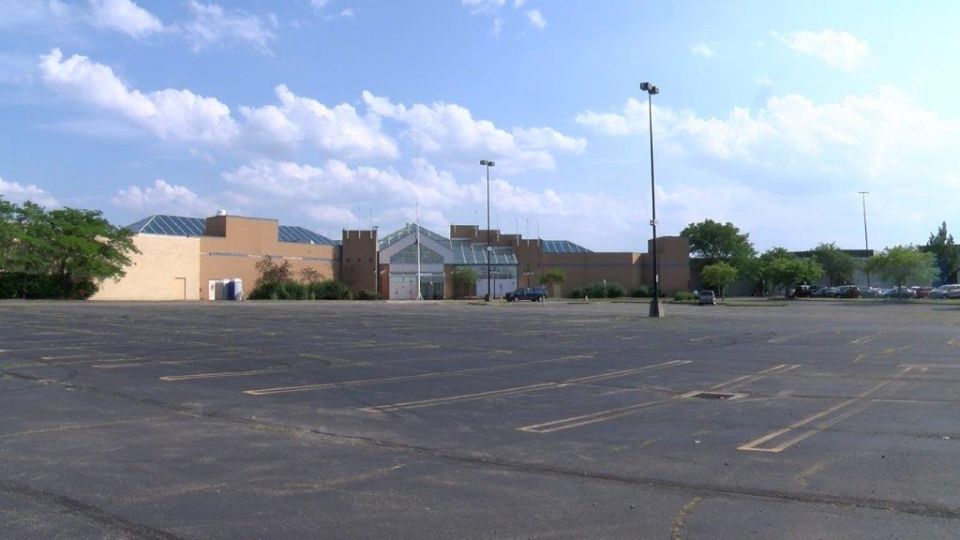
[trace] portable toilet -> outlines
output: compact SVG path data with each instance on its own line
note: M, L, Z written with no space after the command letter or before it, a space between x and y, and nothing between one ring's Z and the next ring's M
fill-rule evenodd
M208 300L214 301L218 299L217 296L217 286L220 280L208 280Z
M226 294L225 299L233 301L241 301L243 298L243 290L242 279L237 278L235 279L227 280L226 285Z

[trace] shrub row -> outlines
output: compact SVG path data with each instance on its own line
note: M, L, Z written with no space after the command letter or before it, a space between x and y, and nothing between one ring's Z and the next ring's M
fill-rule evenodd
M337 280L327 280L306 284L291 280L260 282L248 297L252 300L347 300L353 298L347 284ZM361 290L357 296L358 300L378 300L378 294Z
M574 289L570 294L570 298L581 298L585 297L594 298L619 298L627 295L627 291L621 284L614 282L609 282L605 284L602 282L594 282L580 289Z
M98 284L90 280L83 280L79 282L67 282L68 294L64 295L65 289L64 282L55 275L44 274L34 275L19 273L0 273L0 299L23 298L25 289L27 299L86 299L98 291Z

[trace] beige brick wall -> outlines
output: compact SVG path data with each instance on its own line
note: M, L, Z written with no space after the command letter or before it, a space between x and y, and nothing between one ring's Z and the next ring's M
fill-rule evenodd
M139 234L134 237L134 243L141 252L132 256L132 265L126 268L126 276L119 281L108 279L102 283L99 291L90 299L95 300L198 300L200 296L200 239L195 237L180 237L157 235Z

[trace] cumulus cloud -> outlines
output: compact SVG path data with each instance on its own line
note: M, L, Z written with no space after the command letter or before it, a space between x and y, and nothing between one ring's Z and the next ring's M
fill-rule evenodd
M547 23L541 12L537 9L531 9L526 12L527 17L530 24L535 27L542 30L546 27Z
M87 26L124 33L131 37L140 38L165 30L164 26L158 17L138 5L132 0L89 0L85 3L70 3L59 0L6 0L0 3L0 28L13 28L62 35L63 31L74 27Z
M829 29L825 29L818 32L808 31L791 32L782 34L775 32L771 33L774 37L792 49L802 54L817 57L824 61L830 66L848 72L856 71L864 67L873 60L866 42L857 38L848 32Z
M891 243L911 241L896 224L922 224L925 215L948 216L951 211L944 203L960 195L960 168L951 157L960 143L960 122L917 105L899 89L881 88L872 93L823 103L795 94L771 97L761 109L734 108L726 115L717 117L701 116L693 112L665 107L654 107L654 127L660 168L671 167L674 181L669 183L676 207L665 212L666 216L710 213L710 217L727 216L748 230L756 231L767 247L796 237L797 227L805 231L805 237L857 246L857 190L874 192L877 235ZM602 135L645 134L647 128L646 103L630 98L620 112L585 112L576 121ZM926 200L921 211L910 200L917 185L923 185L924 192L941 194ZM791 245L795 249L812 247L807 245ZM666 224L682 227L684 223Z
M198 51L208 46L219 44L240 43L248 43L265 52L269 52L269 44L275 37L270 27L275 25L275 19L264 20L258 16L240 11L229 11L218 5L211 3L207 4L194 0L189 0L187 6L193 19L181 25L182 31L192 43L194 50Z
M692 54L705 58L710 58L714 56L715 52L710 46L705 43L698 43L691 46L690 50Z
M216 211L215 204L202 198L185 186L170 184L162 179L156 179L153 184L144 188L135 185L119 190L111 200L115 205L130 210L154 213L171 213L185 215L209 215Z
M73 98L90 104L98 108L115 113L132 122L148 129L162 139L171 140L214 142L225 142L236 136L237 130L228 107L215 98L200 96L188 90L165 89L144 94L138 90L129 88L113 71L109 66L93 62L85 56L75 55L65 59L60 49L56 49L40 58L40 69L43 80L50 86Z
M405 127L405 135L419 148L426 152L435 153L442 151L461 151L482 152L492 158L502 158L503 165L511 170L536 169L552 169L556 166L552 151L579 153L586 148L586 140L570 137L550 128L515 128L509 131L499 128L491 121L475 119L467 108L459 105L443 103L405 105L392 103L389 99L364 91L363 98L370 113L398 122Z
M6 181L0 176L0 197L12 202L19 203L30 201L45 207L57 207L61 206L57 199L48 192L33 184L24 185L17 182Z
M506 0L462 0L462 5L469 8L474 14L489 13L494 12L505 5Z
M900 90L884 87L873 94L847 97L836 102L819 104L804 96L793 94L769 98L764 108L754 111L736 106L725 118L702 117L690 111L654 106L655 133L665 145L673 145L686 156L701 157L778 169L788 166L808 171L812 167L835 172L856 172L871 177L880 176L898 164L913 163L920 166L938 151L960 143L960 123L942 117L915 104ZM623 135L646 132L647 127L646 104L630 97L620 113L601 113L588 111L577 116L577 122L605 135Z
M415 206L419 205L422 222L443 232L448 223L470 221L470 212L483 205L486 199L486 184L481 175L462 182L449 172L438 169L424 159L411 160L409 169L402 173L395 170L366 167L352 167L341 161L331 160L318 166L286 161L258 159L224 174L224 179L238 190L249 193L264 206L293 209L325 225L336 226L361 224L352 208L374 207L381 209L376 220L385 227L396 226L413 219ZM562 193L552 189L532 190L495 176L490 187L495 216L537 216L558 229L556 233L584 238L609 226L612 230L625 231L640 221L635 206L618 195L613 196L602 193Z
M275 142L291 148L303 142L336 154L351 157L395 157L399 154L396 145L392 139L381 132L379 116L375 115L360 116L352 105L345 103L330 107L314 99L296 95L286 86L281 84L274 89L280 104L255 108L243 106L240 110L246 120L246 128L250 136L264 143Z
M161 31L165 28L159 18L139 6L131 0L90 0L90 15L92 24L97 27L118 31L134 37L140 37Z
M510 3L513 9L507 9L508 0L461 0L462 5L470 10L473 15L489 16L492 20L492 33L496 36L500 34L509 18L524 17L526 23L542 31L547 25L547 21L539 9L523 9L527 4L526 0L514 0Z

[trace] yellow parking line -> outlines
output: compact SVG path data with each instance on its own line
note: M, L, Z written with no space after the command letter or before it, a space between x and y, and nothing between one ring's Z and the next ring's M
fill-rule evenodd
M431 399L398 403L387 405L362 408L361 410L367 412L388 412L427 407L451 403L483 399L516 394L539 389L562 386L557 383L542 383L490 391Z
M539 433L547 433L574 428L615 419L633 414L639 411L673 402L680 399L687 399L690 393L673 396L669 398L650 401L588 414L565 418L548 422L516 428L521 431ZM736 378L711 387L712 390L727 389L741 386L746 383L758 380L769 375L789 371L800 366L782 364L761 371L754 374Z
M243 371L219 372L194 374L188 375L162 376L158 379L169 382L191 380L230 377L236 377L254 375L281 371L281 368L275 368L271 369L267 369Z
M481 392L390 404L363 408L361 410L367 412L390 412L409 409L428 407L453 403L513 395L549 388L560 388L575 384L587 383L627 376L658 368L685 365L693 362L686 360L675 360L662 363L590 376L568 379L558 382L541 383Z
M852 344L863 344L873 340L872 339L878 336L884 332L879 332L861 337L855 339L850 342Z
M896 380L887 380L876 385L852 398L830 407L820 412L793 423L784 428L772 432L738 447L738 450L778 453L796 444L861 411L873 403L864 399L889 385ZM784 435L788 435L805 426L817 420L856 404L857 407L822 422L811 429L806 430L772 447L761 446ZM896 376L896 379L906 374L914 368L907 367L900 371Z
M754 381L759 380L769 375L776 373L790 371L799 367L799 364L782 364L760 371L756 373L735 378L710 387L711 390L732 390Z
M245 390L243 393L257 396L299 392L379 384L403 381L448 377L481 372L486 372L509 369L539 364L589 358L593 359L594 355L573 355L542 360L466 369L382 378L367 379L330 383L323 383L284 387Z
M517 429L520 431L540 433L546 433L574 428L582 426L618 418L632 414L637 411L642 409L675 401L678 397L672 397L664 399L640 403L624 407L614 409L610 409L589 414L566 418L549 422L522 427Z

